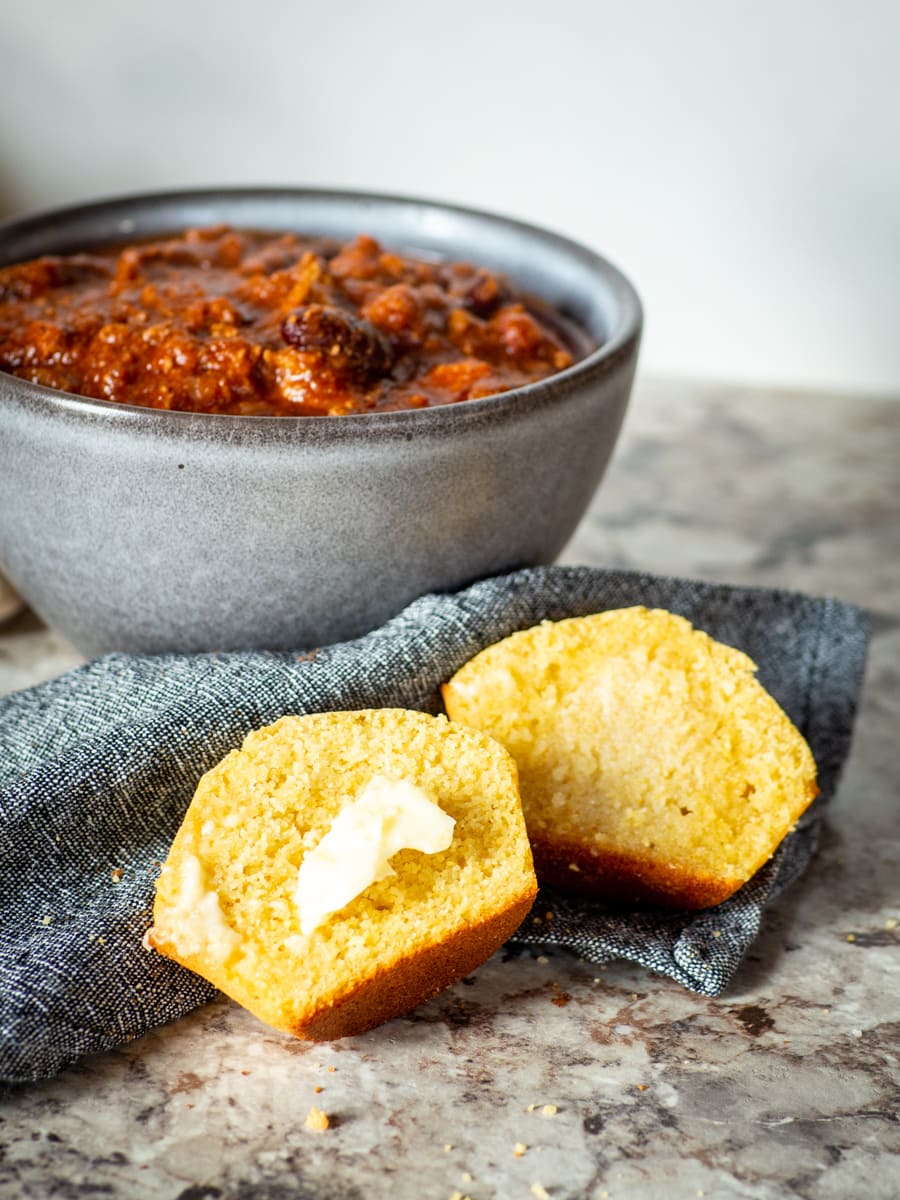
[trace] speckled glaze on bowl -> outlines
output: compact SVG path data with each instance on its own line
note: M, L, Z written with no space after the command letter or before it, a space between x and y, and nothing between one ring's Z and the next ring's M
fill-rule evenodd
M626 279L603 259L564 238L502 217L416 199L304 189L233 189L128 197L51 212L0 224L0 265L47 253L64 253L219 222L247 228L347 237L366 231L399 251L464 259L508 273L518 286L549 301L601 343L598 350L554 377L507 393L435 409L335 417L272 418L166 412L80 398L0 374L0 564L26 601L85 654L251 648L304 648L354 636L375 627L423 592L448 589L506 569L552 562L575 529L602 476L622 422L634 372L641 326L640 302Z

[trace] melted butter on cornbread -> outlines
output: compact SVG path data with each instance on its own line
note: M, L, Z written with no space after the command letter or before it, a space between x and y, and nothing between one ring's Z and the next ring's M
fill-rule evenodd
M242 938L226 921L217 892L207 886L204 868L200 858L191 853L185 853L178 866L178 886L174 914L177 919L173 924L172 941L179 953L184 955L207 954L226 963L241 948Z
M430 855L446 850L452 842L455 820L443 811L426 790L407 779L392 779L380 775L373 777L356 799L344 806L318 844L305 856L298 873L295 896L303 935L310 935L332 914L342 909L371 885L396 874L389 860L402 849L414 849Z

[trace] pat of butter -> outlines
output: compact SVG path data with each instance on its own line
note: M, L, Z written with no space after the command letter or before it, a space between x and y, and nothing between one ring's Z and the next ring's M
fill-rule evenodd
M317 846L306 855L299 869L295 894L303 934L308 935L320 926L330 914L340 910L374 883L395 874L389 860L402 849L409 848L431 854L447 849L451 843L455 821L439 807L425 790L407 780L393 780L376 775L356 799L343 807Z
M186 956L207 954L224 962L231 958L241 944L241 937L226 921L217 892L207 887L202 862L194 854L185 853L180 864L178 893L173 912L175 931L171 937L178 952Z

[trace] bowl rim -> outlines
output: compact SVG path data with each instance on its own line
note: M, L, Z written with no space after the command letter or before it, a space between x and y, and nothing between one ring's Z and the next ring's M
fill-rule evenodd
M536 224L477 207L399 193L300 185L208 185L200 187L130 192L43 209L0 221L0 248L6 239L83 217L98 216L128 207L238 201L245 199L309 198L318 202L346 201L415 207L472 218L486 224L504 227L563 251L602 278L617 302L619 320L604 342L570 366L543 379L488 396L428 408L331 415L276 415L217 413L162 409L83 396L29 381L0 370L3 392L17 392L43 408L111 420L115 423L152 425L158 433L198 428L198 421L211 433L217 427L237 433L284 432L296 437L303 429L316 441L327 429L342 437L364 432L409 433L409 425L424 430L440 421L492 423L511 407L521 410L546 407L584 384L596 381L635 351L642 332L643 310L637 291L622 271L605 257L576 240Z

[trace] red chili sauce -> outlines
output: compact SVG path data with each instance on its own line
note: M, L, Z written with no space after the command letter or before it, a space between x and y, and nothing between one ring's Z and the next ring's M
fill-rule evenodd
M288 234L253 233L218 227L189 230L175 237L66 257L46 257L0 269L0 369L31 381L84 396L155 408L244 415L337 415L436 406L486 396L538 380L567 367L582 350L569 340L559 319L518 295L503 277L465 263L420 261L388 251L366 235L346 244Z

